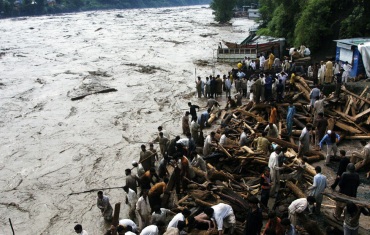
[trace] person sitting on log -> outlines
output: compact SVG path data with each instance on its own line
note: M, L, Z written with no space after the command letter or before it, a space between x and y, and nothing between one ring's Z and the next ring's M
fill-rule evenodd
M219 235L223 235L223 228L229 228L229 234L233 234L234 233L236 220L233 210L231 206L223 203L220 203L216 205L211 207L207 207L204 209L204 213L210 218L215 220L217 225L218 233Z
M306 198L300 198L295 200L290 204L288 208L289 214L289 218L292 224L292 225L296 226L298 221L298 218L299 214L303 213L309 206L309 205L313 206L316 200L315 199L313 196L309 196Z
M265 127L264 132L267 132L267 135L268 137L277 138L279 137L279 132L277 126L273 123L271 122Z
M276 197L278 190L279 192L280 184L280 170L284 168L283 167L279 167L279 164L278 157L281 152L281 147L279 146L277 146L274 152L272 152L269 158L268 166L270 170L271 180L271 190L270 188L271 197Z
M264 155L267 155L269 153L271 144L270 143L266 137L267 133L268 132L263 132L261 136L255 139L254 140L253 142L256 146L256 151L259 152L263 152Z

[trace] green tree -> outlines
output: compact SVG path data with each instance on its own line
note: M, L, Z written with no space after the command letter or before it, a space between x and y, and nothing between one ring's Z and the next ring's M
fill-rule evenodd
M215 12L215 20L220 23L225 23L232 19L233 13L233 8L234 8L236 4L236 0L213 0L211 3L211 7Z

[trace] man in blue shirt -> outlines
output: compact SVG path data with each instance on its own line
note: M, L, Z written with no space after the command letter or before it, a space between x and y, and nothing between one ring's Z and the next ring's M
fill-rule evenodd
M312 186L308 188L311 192L310 191L310 196L314 196L316 200L316 205L315 212L316 214L320 214L321 205L323 198L322 192L324 192L324 191L327 186L327 180L326 176L322 175L321 172L321 168L320 166L316 166L315 168L316 174L314 177Z
M328 129L327 133L322 139L319 144L320 149L321 151L323 143L326 143L327 147L327 153L325 161L325 165L328 165L330 161L330 155L332 150L334 154L335 157L337 152L337 147L336 143L339 142L340 138L340 136L333 131L329 130Z

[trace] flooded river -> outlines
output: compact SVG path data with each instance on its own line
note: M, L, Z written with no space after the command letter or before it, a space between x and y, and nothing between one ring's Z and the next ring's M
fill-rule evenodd
M153 139L157 126L161 125L173 134L181 134L180 121L189 100L204 105L204 100L198 102L194 95L194 73L203 77L212 73L214 50L222 39L239 42L247 36L248 30L254 23L246 19L236 19L231 26L218 26L214 24L212 11L204 7L191 7L85 12L73 14L0 20L0 129L0 188L1 192L0 207L0 234L12 234L7 219L11 218L17 235L44 234L74 234L73 226L79 222L91 234L102 234L106 226L96 205L96 193L73 195L68 194L90 189L121 186L125 184L124 169L131 166L132 160L138 159L141 142L147 142ZM105 191L113 203L124 202L125 193L120 189ZM75 101L70 99L91 92L114 88L116 92L94 94ZM216 64L215 73L223 74L230 70L229 66ZM126 218L127 214L124 205L119 217Z

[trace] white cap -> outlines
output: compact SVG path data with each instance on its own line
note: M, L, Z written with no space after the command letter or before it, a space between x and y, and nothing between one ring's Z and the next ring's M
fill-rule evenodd
M328 134L330 135L332 132L331 130L328 130L327 133Z
M139 163L136 161L132 161L132 165L135 165Z

